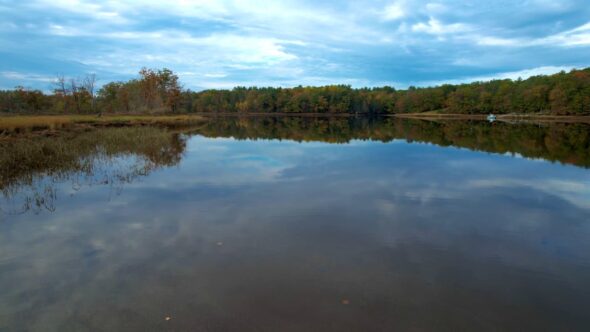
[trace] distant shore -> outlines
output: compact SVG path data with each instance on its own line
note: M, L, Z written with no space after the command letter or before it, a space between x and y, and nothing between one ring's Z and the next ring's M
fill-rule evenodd
M356 113L247 113L225 112L212 112L208 113L193 113L196 115L207 117L227 116L234 117L257 117L261 116L298 117L344 117L367 116L392 117L410 119L433 120L464 120L487 121L488 114L462 114L440 113L429 112L425 113L400 113L392 114L388 113L380 114ZM496 114L496 120L508 122L523 121L548 122L581 123L590 123L590 115L585 116L573 115L554 115L532 114Z
M265 116L276 117L358 117L367 116L390 117L431 120L466 120L487 121L488 114L457 114L429 112L423 113L372 114L364 113L285 113L281 112L277 113L259 113L213 112L206 113L202 112L193 114L205 117L216 117L220 116L239 117L261 117ZM590 115L586 116L579 116L565 115L561 116L536 114L496 114L496 121L512 122L525 121L548 122L575 123L590 123Z
M496 114L496 121L516 122L519 121L550 122L573 123L590 123L590 116L573 116L565 115L561 116L553 115L529 114ZM440 120L470 120L487 121L487 115L483 114L455 114L433 113L406 113L402 114L397 114L391 115L400 118L420 119L429 120L437 119Z
M79 123L98 124L115 123L138 124L156 124L202 120L207 117L327 117L363 117L367 116L382 117L391 117L417 119L468 120L487 121L488 114L461 114L430 112L416 113L326 113L260 112L199 112L195 113L182 113L178 114L164 113L140 114L127 113L105 114L99 116L95 114L18 114L0 113L0 128L10 127L15 125L19 126L38 125L57 123ZM510 113L512 114L495 114L497 121L522 121L563 122L575 122L590 123L590 115L566 115L524 114Z

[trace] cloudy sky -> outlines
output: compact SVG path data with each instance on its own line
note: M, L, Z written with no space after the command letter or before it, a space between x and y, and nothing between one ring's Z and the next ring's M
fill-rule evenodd
M470 1L402 0L310 1L227 0L129 1L49 0L12 1L0 0L0 89L21 85L48 90L56 74L74 76L95 71L101 82L134 78L141 67L168 68L178 72L185 87L197 90L208 88L230 88L237 85L277 86L347 84L357 87L389 85L402 88L412 85L424 86L448 82L453 83L496 78L514 78L590 66L590 7L586 0Z

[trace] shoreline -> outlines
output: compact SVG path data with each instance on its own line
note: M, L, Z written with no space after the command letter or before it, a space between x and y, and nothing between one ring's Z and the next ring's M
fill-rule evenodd
M209 113L198 112L200 113L189 113L204 117L342 117L346 118L351 117L362 117L366 116L373 117L390 117L429 120L468 120L487 121L487 114L454 114L450 113L446 114L442 113L398 113L394 114L388 113L380 114L358 113L357 114L351 113L235 113L231 112ZM523 114L496 114L496 121L511 122L533 121L538 122L575 123L590 123L590 116L566 115L559 116L557 115Z
M74 114L63 115L53 114L36 115L32 114L0 114L0 132L4 131L34 129L58 129L70 125L109 126L144 125L170 125L196 123L204 121L208 118L225 117L295 117L340 118L363 117L373 117L428 120L487 121L487 114L420 113L384 114L354 113L251 113L218 112L212 113L200 112L198 113L168 114L159 113L151 114L104 114L100 116L89 114L82 115ZM590 116L568 115L514 114L496 114L496 122L532 122L555 123L585 123L590 124Z
M495 114L496 118L495 121L508 122L537 122L560 123L590 123L590 116L565 115L561 116L556 115L514 114ZM487 115L479 114L448 114L426 113L405 113L403 114L394 114L389 116L401 118L431 120L466 120L487 121Z
M272 117L310 117L329 118L374 117L392 117L404 119L433 120L466 120L487 121L488 114L469 114L437 113L379 113L375 114L365 113L273 113L239 113L229 112L209 113L198 112L200 113L190 113L186 115L195 115L205 117L261 117L265 116ZM517 121L553 122L572 123L590 123L590 115L555 115L533 114L496 114L496 121L512 122Z

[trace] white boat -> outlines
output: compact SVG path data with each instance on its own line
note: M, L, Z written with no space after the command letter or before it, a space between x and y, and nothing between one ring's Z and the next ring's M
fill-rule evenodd
M490 114L487 116L487 120L490 122L492 122L496 121L496 116L494 114Z

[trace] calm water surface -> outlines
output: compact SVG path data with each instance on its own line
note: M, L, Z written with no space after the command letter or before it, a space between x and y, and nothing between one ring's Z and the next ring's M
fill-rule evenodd
M461 331L513 330L518 331L586 331L590 329L590 127L583 125L526 125L337 119L233 119L215 119L200 127L187 129L115 128L1 145L0 168L0 331Z

